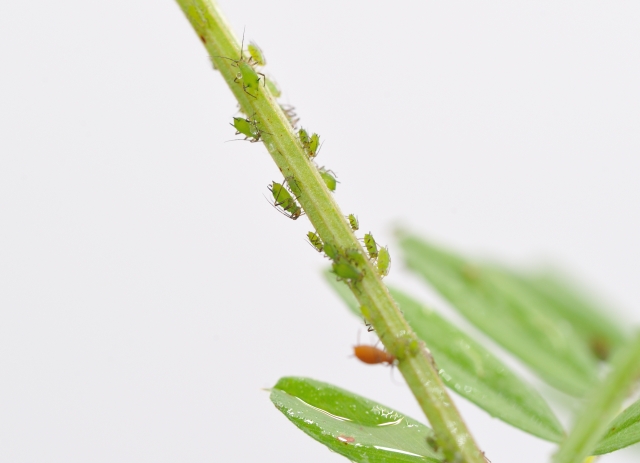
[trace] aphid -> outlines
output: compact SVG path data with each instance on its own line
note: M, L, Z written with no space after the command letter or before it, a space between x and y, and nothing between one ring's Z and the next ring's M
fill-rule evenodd
M326 256L332 260L335 260L339 258L339 252L336 246L329 242L325 243L323 249Z
M301 128L298 132L298 136L301 143L305 151L311 160L317 155L319 144L319 135L315 133L310 136L305 129Z
M309 136L306 130L302 128L298 130L298 136L300 141L304 148L305 147L309 144Z
M359 222L357 218L354 214L349 214L347 218L350 226L353 231L355 231L359 230Z
M360 281L363 277L363 272L355 266L343 259L338 259L333 261L332 268L332 272L337 276L339 280Z
M257 122L246 119L238 117L234 117L232 125L236 130L236 135L245 135L244 140L249 140L252 144L261 140L262 132L258 129Z
M354 355L362 362L368 364L376 364L385 363L391 365L393 365L396 360L394 356L374 346L368 345L357 345L353 347L354 351Z
M354 248L350 249L345 249L344 255L349 262L358 266L364 266L366 262L360 250Z
M243 55L244 41L244 34L243 32L240 57L237 61L231 58L219 56L221 58L230 60L238 67L239 71L234 80L234 82L238 83L242 81L243 90L250 96L257 98L257 93L259 90L259 85L261 77L263 81L267 81L265 75L255 71L250 63L252 58L246 60ZM255 89L255 94L247 90Z
M336 190L337 185L337 181L335 177L335 173L322 167L323 168L319 168L319 173L328 189L333 192Z
M309 155L312 159L313 158L317 155L317 153L319 146L319 136L317 133L313 133L310 139L308 147L309 149Z
M367 233L364 237L364 244L370 259L374 260L378 258L378 247L371 233Z
M324 247L322 241L316 232L308 232L307 235L308 239L310 243L318 252L322 252Z
M387 246L379 249L378 257L377 262L377 270L380 277L384 277L388 275L390 264L390 256Z
M293 198L287 189L281 184L274 181L268 188L271 192L274 199L274 207L279 207L283 210L278 209L284 215L294 220L300 217L303 213L295 198Z
M254 42L250 42L247 49L251 57L250 60L252 60L259 66L266 66L266 60L262 51Z

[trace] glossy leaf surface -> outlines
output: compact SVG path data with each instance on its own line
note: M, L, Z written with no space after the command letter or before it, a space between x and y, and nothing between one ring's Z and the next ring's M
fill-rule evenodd
M640 399L631 405L613 420L609 429L598 445L593 454L597 455L608 453L621 449L640 442Z
M301 430L334 451L354 462L383 463L401 462L406 463L436 463L441 461L441 456L427 444L427 437L434 437L430 428L385 406L335 386L308 378L286 377L280 379L271 392L271 400L280 411Z
M541 300L529 291L523 291L515 285L498 269L494 267L473 265L455 254L436 247L417 237L403 234L399 240L404 253L404 260L410 268L422 276L456 308L462 315L509 351L518 357L548 383L569 394L582 396L596 380L596 360L567 321L559 317L554 317L539 308Z
M443 382L452 390L479 406L491 415L524 431L550 441L559 442L564 434L562 427L549 407L539 394L522 380L497 358L470 337L441 316L400 291L390 288L390 292L403 312L406 319L416 333L425 343L433 355ZM326 274L329 282L355 315L362 317L357 301L346 285L336 281L332 275Z

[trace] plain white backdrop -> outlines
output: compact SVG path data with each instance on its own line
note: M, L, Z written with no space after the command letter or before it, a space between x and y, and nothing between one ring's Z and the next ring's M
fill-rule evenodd
M261 144L236 142L230 123L237 104L176 4L171 1L37 1L0 4L0 462L137 462L212 461L345 462L299 431L271 406L266 389L284 375L302 375L337 384L422 419L408 388L394 384L387 369L362 365L349 356L362 324L350 315L318 275L325 262L305 243L306 219L290 222L266 203L267 185L280 175ZM296 106L302 125L321 134L324 144L317 161L339 174L336 197L345 212L358 214L362 227L390 246L394 260L389 279L446 312L447 306L402 269L390 230L398 221L461 251L526 266L546 259L563 265L608 300L631 323L639 324L640 224L638 217L640 153L640 7L637 2L549 1L503 2L257 1L219 1L235 31L260 44L268 60L267 70L284 90L284 101ZM455 396L472 431L492 462L545 462L555 447L503 424ZM634 448L602 458L603 462L638 462L640 450ZM535 382L551 401L555 393Z

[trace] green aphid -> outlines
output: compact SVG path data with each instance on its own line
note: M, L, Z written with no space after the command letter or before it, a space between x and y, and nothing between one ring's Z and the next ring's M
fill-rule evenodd
M336 190L337 185L337 181L334 175L335 175L332 171L324 170L326 169L322 168L320 170L319 168L319 173L328 189L333 192Z
M386 276L389 272L390 262L390 256L387 246L379 249L378 257L377 262L377 269L378 273L381 278Z
M310 138L308 145L308 153L310 158L314 158L317 154L317 151L319 147L319 136L317 133L313 133L313 134Z
M379 254L377 244L373 237L371 233L364 234L364 244L370 259L373 260L377 259Z
M308 232L307 235L308 239L310 243L318 252L322 252L324 247L321 238L314 232Z
M309 144L309 136L306 130L302 128L298 131L298 136L300 141L302 145L305 149Z
M339 257L339 252L336 246L331 243L327 242L328 243L324 243L324 247L323 249L326 256L332 260L337 260L340 256Z
M274 98L279 98L281 95L281 91L277 85L273 80L274 79L268 78L270 79L266 79L266 86Z
M281 208L283 210L277 209L284 215L294 220L298 219L302 214L302 210L295 199L291 195L283 185L274 181L268 188L271 192L275 201L273 205L277 208Z
M364 266L366 262L365 258L361 252L357 249L353 248L354 249L346 249L344 253L345 258L351 263L359 267Z
M289 176L285 178L289 191L296 197L296 201L301 195L302 191L299 186L298 183L293 176Z
M236 63L240 71L234 80L236 82L242 81L243 90L249 95L257 99L257 94L259 90L259 85L261 77L258 74L262 75L262 79L265 79L264 74L258 73L254 70L252 66L243 60L240 60ZM253 90L253 93L249 91L249 90Z
M260 141L261 135L261 131L258 129L256 120L250 122L250 120L238 117L234 117L233 120L234 121L231 125L237 130L236 135L240 135L240 134L245 136L244 140L248 140L253 143Z
M266 66L266 60L262 51L254 42L250 42L247 48L252 60L259 66Z
M363 272L355 266L348 262L343 260L339 260L339 261L332 263L332 272L341 280L358 281L363 278Z
M359 222L356 216L352 214L349 214L347 218L350 226L353 231L355 231L359 230Z

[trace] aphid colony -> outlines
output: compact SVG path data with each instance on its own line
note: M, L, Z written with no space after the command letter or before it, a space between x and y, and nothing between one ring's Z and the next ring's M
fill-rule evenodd
M332 261L332 270L339 279L353 283L362 280L365 270L367 257L374 266L379 276L383 277L387 275L390 267L390 257L387 247L379 247L371 233L365 234L363 240L366 256L362 252L361 248L341 249L329 242L324 243L316 232L308 232L307 237L312 246ZM262 50L252 41L245 50L243 37L239 59L221 57L231 61L239 70L233 82L239 83L246 94L255 99L263 87L275 100L281 96L281 92L273 80L268 78L259 70L267 64ZM268 187L273 199L273 206L284 215L292 220L296 220L305 213L297 199L303 194L294 177L288 176L280 183L273 181ZM311 133L301 127L297 131L298 142L309 159L316 168L325 185L331 192L335 192L338 183L334 172L324 167L320 167L314 162L321 146L319 134ZM252 143L263 141L263 134L272 135L264 130L254 114L250 118L234 117L231 125L236 129L236 135L243 135L244 139ZM281 109L294 130L299 120L293 106L280 104ZM346 219L353 232L359 231L359 221L355 215L351 214Z

